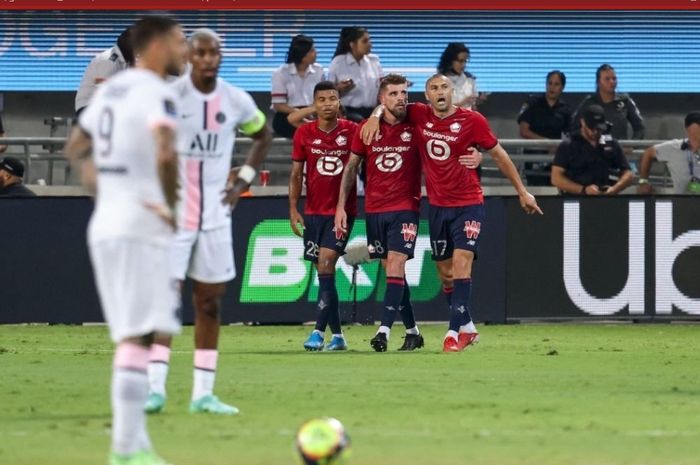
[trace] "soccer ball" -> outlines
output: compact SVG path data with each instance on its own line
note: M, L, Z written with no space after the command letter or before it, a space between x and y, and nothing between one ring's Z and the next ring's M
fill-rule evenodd
M295 446L301 458L301 463L305 465L342 465L349 455L350 439L340 421L334 418L317 418L305 422L299 429L296 435Z

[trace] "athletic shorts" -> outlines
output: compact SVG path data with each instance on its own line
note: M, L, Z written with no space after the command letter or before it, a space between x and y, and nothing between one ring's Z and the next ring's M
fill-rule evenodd
M232 280L236 277L231 229L229 225L210 230L194 231L181 229L176 233L171 255L173 276L182 281L188 276L196 281L204 283L224 283Z
M370 257L382 259L387 258L388 251L398 252L407 255L409 259L413 258L418 231L419 217L418 212L407 210L403 211L378 213L368 213L366 217L367 241Z
M348 217L348 231L344 234L335 231L334 221L336 217L328 215L306 215L304 219L305 227L303 236L304 242L304 259L317 264L320 248L322 247L334 250L340 255L344 254L348 239L354 223L354 217Z
M179 283L172 276L169 265L170 259L170 245L160 245L138 240L121 238L98 242L89 246L90 254L97 288L105 319L108 324L112 340L118 343L126 338L143 336L154 332L171 335L180 332L180 319L178 313L180 302Z
M481 226L485 217L485 210L483 204L462 207L449 207L429 206L429 227L433 261L441 261L452 257L454 249L473 251L476 259Z

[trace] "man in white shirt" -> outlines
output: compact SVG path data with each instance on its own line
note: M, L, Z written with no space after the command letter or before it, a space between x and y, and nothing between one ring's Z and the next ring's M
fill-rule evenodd
M84 111L65 148L66 157L79 168L85 185L98 194L88 230L88 244L103 312L116 348L114 356L111 392L112 408L112 450L109 465L166 465L153 450L147 431L143 406L148 394L147 370L150 348L156 334L173 334L179 332L178 303L178 287L168 267L173 237L177 181L177 154L175 149L177 117L174 92L163 80L166 74L179 69L185 38L179 24L167 17L152 16L136 21L132 30L134 50L141 56L137 68L114 77L97 91L92 102Z
M96 55L87 66L77 92L75 100L75 109L78 116L87 105L100 84L113 75L134 65L134 54L132 48L130 36L130 27L127 27L118 38L116 44L108 49Z
M687 114L684 121L687 138L670 140L646 149L640 162L638 194L649 194L653 191L648 178L651 165L654 160L665 162L673 182L673 193L678 194L688 193L700 195L700 112L692 112Z
M178 151L180 161L178 227L171 259L174 277L182 283L188 275L193 281L193 300L195 311L195 340L193 386L190 411L230 415L238 413L238 409L219 400L213 393L217 365L220 318L220 301L226 291L226 283L236 277L232 245L231 210L236 204L241 193L249 187L271 144L271 133L266 124L264 115L257 107L249 94L217 77L222 58L218 34L209 29L196 29L189 38L189 58L192 71L171 84L178 97L180 112ZM169 367L171 337L157 338L152 349L149 367L150 394L145 406L145 412L156 413L163 409L166 398L165 386ZM254 139L244 165L237 172L236 181L228 183L236 130Z

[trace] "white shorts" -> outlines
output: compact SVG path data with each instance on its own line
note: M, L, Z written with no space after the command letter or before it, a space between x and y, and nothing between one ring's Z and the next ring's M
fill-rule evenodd
M200 231L193 231L181 229L176 233L171 255L171 259L173 276L179 280L184 280L186 276L203 283L224 283L236 278L231 229L229 225L215 229Z
M155 332L163 334L177 334L180 330L180 319L178 315L180 304L179 283L173 278L169 268L169 245L159 245L132 239L113 239L89 245L89 247L97 288L105 318L109 326L111 338L115 342L120 342L126 338L142 336Z

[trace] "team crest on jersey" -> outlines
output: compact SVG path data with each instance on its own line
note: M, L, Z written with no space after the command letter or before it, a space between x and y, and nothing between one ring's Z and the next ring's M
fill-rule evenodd
M321 139L315 139L314 141L313 139L312 145L320 145L321 143Z
M450 125L450 131L456 133L460 132L461 126L458 122L456 122Z
M215 117L216 122L220 124L222 124L226 121L226 117L224 113L222 112L218 112Z
M410 132L406 131L402 132L404 133L401 133L400 137L403 142L410 142L412 138L412 134Z
M339 135L335 140L336 144L339 146L345 146L347 143L347 139L345 136L341 135Z
M426 128L430 129L433 128L433 123L429 122L428 122L425 124Z
M172 116L176 116L176 109L175 104L172 100L166 99L164 101L164 109L165 113Z
M403 236L405 242L411 242L415 241L417 234L417 225L414 223L402 223L402 228L401 232Z
M480 233L480 229L481 223L477 221L465 221L465 225L463 231L465 232L467 239L473 240L477 239Z

